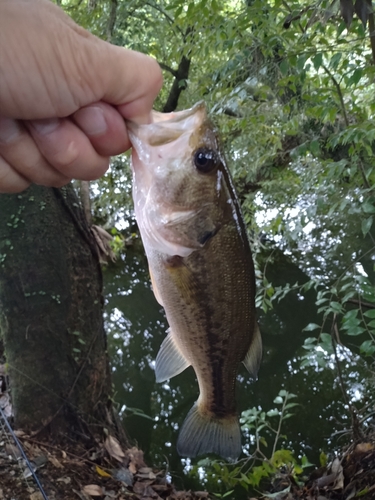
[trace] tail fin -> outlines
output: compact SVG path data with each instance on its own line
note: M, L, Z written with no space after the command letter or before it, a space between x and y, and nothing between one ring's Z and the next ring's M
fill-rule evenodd
M210 453L214 453L228 460L236 460L239 456L242 450L241 441L241 433L238 419L235 415L224 418L214 418L200 411L196 402L189 412L181 428L177 444L177 451L181 456L190 457Z

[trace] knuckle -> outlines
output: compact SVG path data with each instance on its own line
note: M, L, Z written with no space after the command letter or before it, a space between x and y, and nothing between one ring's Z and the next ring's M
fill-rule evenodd
M79 158L80 154L79 149L77 145L74 141L70 141L65 149L59 149L59 150L51 154L50 159L50 163L58 169L62 168L63 169L71 167L76 163Z

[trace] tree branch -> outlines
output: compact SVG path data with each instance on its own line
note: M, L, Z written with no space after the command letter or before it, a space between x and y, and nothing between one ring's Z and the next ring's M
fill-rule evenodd
M179 98L182 91L186 89L187 85L186 81L188 77L191 60L184 55L183 55L180 61L175 77L175 79L172 85L167 101L163 107L163 111L165 113L174 111L177 107Z
M163 69L167 71L173 75L176 79L178 76L178 74L177 70L175 70L167 65L161 62L159 62L159 66Z
M373 303L368 302L360 300L354 299L348 299L348 302L351 303L361 306L371 309L375 309L375 304Z
M369 35L372 52L372 58L373 60L372 62L375 66L375 26L374 11L371 0L366 0L368 1L369 9L368 19L369 23Z
M342 111L344 118L345 123L347 127L349 126L349 122L348 117L347 115L344 101L343 96L340 85L337 81L336 79L329 69L324 65L322 65L323 68L330 78L337 91L338 96L340 101Z
M170 16L160 7L150 2L143 2L144 5L148 5L149 7L153 8L162 14L168 21L171 25L175 25L174 26L180 33L183 37L184 39L184 34L181 28L178 27L175 23L174 19Z
M111 0L110 12L107 24L106 31L106 36L107 34L106 40L107 42L111 42L113 34L113 32L117 17L117 14L118 0Z

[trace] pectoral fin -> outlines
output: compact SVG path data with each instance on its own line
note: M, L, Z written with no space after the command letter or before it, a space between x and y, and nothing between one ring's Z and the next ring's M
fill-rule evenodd
M157 382L162 382L177 375L186 369L190 364L183 355L176 344L171 331L169 329L169 332L162 344L156 359L155 372Z
M250 374L254 380L256 380L262 356L262 343L260 331L257 323L255 322L253 337L250 347L243 361L243 363Z

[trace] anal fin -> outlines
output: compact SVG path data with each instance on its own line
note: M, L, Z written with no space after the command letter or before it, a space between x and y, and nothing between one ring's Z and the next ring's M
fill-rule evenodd
M256 380L258 371L260 366L262 355L262 343L260 331L257 322L255 322L253 336L251 344L247 353L243 361L243 363L250 374L254 380Z
M183 355L175 343L172 332L168 329L168 335L164 340L159 351L156 359L155 372L157 382L162 382L177 375L186 369L191 364Z

